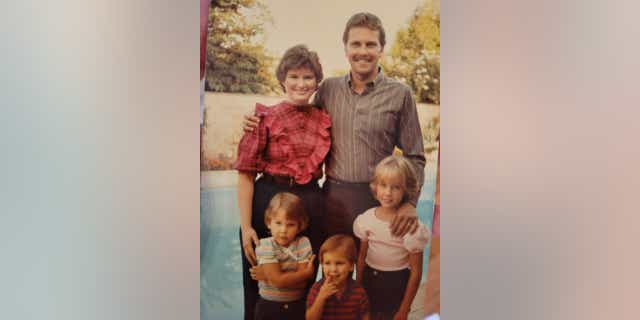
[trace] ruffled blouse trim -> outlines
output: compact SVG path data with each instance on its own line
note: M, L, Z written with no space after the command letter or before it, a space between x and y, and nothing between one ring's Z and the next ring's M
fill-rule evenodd
M263 172L267 164L263 159L262 154L266 148L267 138L267 125L265 119L270 112L270 108L260 103L256 103L254 115L259 117L261 120L258 125L257 129L252 132L244 134L238 146L238 157L234 166L235 169L239 171L254 172Z
M314 128L315 141L315 145L311 154L307 157L303 158L299 158L294 155L291 144L289 139L282 139L283 146L287 151L289 158L283 165L291 172L294 179L298 184L305 184L309 182L314 178L313 174L318 171L330 149L331 141L330 133L331 123L330 116L326 113L315 107L310 109L309 118L305 124L307 128ZM288 108L294 109L291 112L303 112L297 110L295 106L284 103ZM272 133L277 136L279 134L286 134L280 130L276 130ZM311 121L317 121L316 125ZM281 125L278 129L282 129Z

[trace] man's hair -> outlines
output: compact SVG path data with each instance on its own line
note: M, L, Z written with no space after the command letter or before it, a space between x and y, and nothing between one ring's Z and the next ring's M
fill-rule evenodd
M370 184L371 189L375 198L377 186L381 180L391 176L401 176L403 183L402 187L403 189L403 202L407 201L416 197L419 191L419 186L415 172L410 162L403 156L392 155L383 159L375 166L373 179Z
M324 253L328 252L341 254L349 260L350 262L355 263L357 258L356 246L353 237L343 234L338 234L328 238L321 246L319 251L319 255L320 263L322 263L324 258Z
M286 192L282 192L276 194L271 200L265 212L264 219L265 225L269 225L274 215L280 210L284 211L287 219L295 220L299 223L300 231L306 229L309 221L308 215L306 213L302 200L297 196L291 193Z
M358 27L365 27L371 30L379 32L379 39L380 45L384 48L386 41L385 32L381 20L375 15L371 13L365 12L361 12L353 15L348 21L345 27L343 34L343 44L347 45L348 39L348 35L351 28Z
M282 84L285 80L288 71L290 70L302 68L308 68L314 73L317 83L320 83L323 78L322 66L321 66L318 55L315 51L310 51L303 43L290 48L285 52L276 69L276 77L284 91L287 91Z

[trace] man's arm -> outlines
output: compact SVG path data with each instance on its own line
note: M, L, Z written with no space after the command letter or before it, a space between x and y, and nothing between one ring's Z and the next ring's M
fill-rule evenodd
M397 142L398 146L403 152L403 156L411 163L418 182L419 188L418 193L407 202L401 206L398 213L391 223L391 231L394 236L403 236L408 233L412 233L416 231L418 227L418 222L416 208L420 193L421 188L424 182L424 169L426 161L424 154L424 148L422 135L415 101L412 94L411 90L407 89L399 117L398 134L398 138Z
M399 117L398 136L398 146L403 152L403 156L407 158L412 165L418 182L420 190L424 182L424 170L426 161L424 151L423 138L418 116L416 104L410 89L408 89L405 95ZM408 201L416 208L420 192L416 196Z
M407 234L407 233L412 234L417 230L419 226L416 207L412 203L406 202L399 207L398 212L393 218L390 227L392 235L397 237L401 237Z
M242 124L243 126L243 130L246 134L252 132L257 129L260 121L260 118L252 113L250 114L246 114L244 115L244 119Z

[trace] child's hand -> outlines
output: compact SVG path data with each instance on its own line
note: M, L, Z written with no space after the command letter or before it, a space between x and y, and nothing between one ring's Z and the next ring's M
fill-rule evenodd
M393 320L407 320L408 316L409 310L407 310L399 309L396 313L393 318Z
M338 290L335 284L330 278L327 278L321 287L318 294L318 299L320 299L324 300L338 292Z
M303 271L308 275L311 277L314 273L314 264L313 264L315 257L315 255L312 255L309 259L306 264L302 264Z
M262 266L260 265L250 268L250 270L251 278L257 281L267 281L267 279Z

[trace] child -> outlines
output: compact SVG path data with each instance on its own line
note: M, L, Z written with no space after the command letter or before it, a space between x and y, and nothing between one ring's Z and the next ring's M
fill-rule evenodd
M306 320L328 320L332 319L357 320L369 320L369 303L364 289L351 278L356 258L356 248L354 240L351 236L339 234L327 239L322 245L319 252L320 262L322 266L323 278L312 286L307 299Z
M371 311L372 319L407 319L411 304L416 294L422 275L422 264L424 248L429 239L429 230L420 222L417 232L399 238L391 235L389 225L397 213L398 208L409 199L414 197L418 191L417 180L410 163L402 156L389 156L381 161L375 168L373 180L370 185L375 198L379 201L380 206L372 208L357 217L353 226L354 234L361 239L360 251L357 263L357 281L362 284L366 291L372 306Z
M305 212L302 200L292 193L283 192L275 195L271 200L265 212L265 223L270 231L271 237L261 239L256 251L257 259L261 275L254 275L259 281L259 298L256 304L255 313L255 319L303 319L305 311L304 297L308 283L315 273L313 263L314 258L309 238L297 235L307 227L309 219Z

